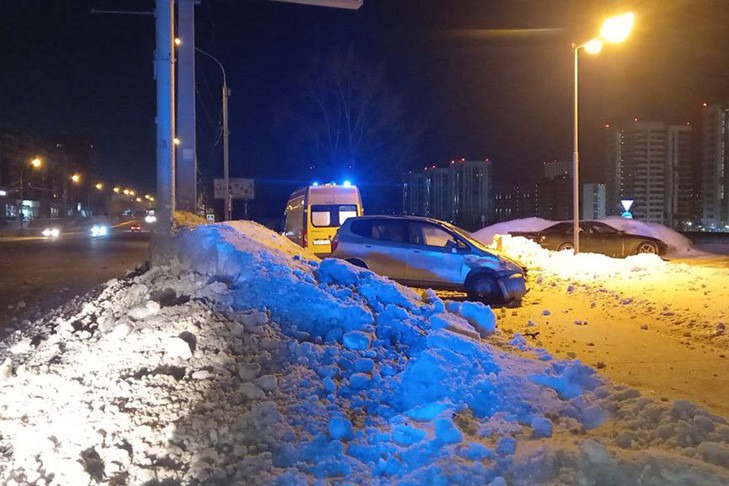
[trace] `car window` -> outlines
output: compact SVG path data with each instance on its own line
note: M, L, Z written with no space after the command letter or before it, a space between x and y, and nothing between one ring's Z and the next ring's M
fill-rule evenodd
M314 227L339 227L347 218L357 216L357 209L356 205L311 205L311 222Z
M372 223L371 230L371 238L378 240L385 241L403 243L406 241L405 225L404 221L395 220L377 220Z
M362 220L357 220L352 222L350 227L350 231L354 234L364 237L368 238L372 238L372 231L373 221L369 219Z
M456 239L450 233L435 225L427 223L411 222L409 225L410 243L420 245L432 246L442 248L458 247Z
M614 228L613 227L603 223L592 223L592 227L594 232L598 234L614 234L618 233L618 230Z
M572 224L568 223L559 223L546 229L544 232L554 234L572 234Z

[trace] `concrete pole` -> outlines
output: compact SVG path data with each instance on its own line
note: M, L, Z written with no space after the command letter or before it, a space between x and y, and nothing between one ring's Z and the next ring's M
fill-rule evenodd
M180 42L176 49L177 59L177 125L176 136L180 139L180 143L177 147L176 168L176 195L177 209L195 213L197 197L196 193L197 171L196 142L195 78L195 14L194 9L196 0L177 0L178 37Z
M578 134L579 130L578 105L578 76L579 54L580 46L573 44L572 47L574 58L574 97L573 106L574 110L573 117L573 150L574 148L573 157L573 240L574 254L579 254L579 221L580 217L579 212L579 141Z
M160 245L159 249L163 252L166 246L165 242L171 237L172 223L174 208L174 171L175 153L173 140L174 136L173 122L174 118L174 73L173 0L156 0L156 35L155 74L157 89L156 145L157 149L157 193L158 209L156 230Z

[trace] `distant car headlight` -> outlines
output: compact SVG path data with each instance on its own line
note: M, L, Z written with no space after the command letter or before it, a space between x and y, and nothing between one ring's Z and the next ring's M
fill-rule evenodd
M42 231L42 235L47 238L55 238L59 236L61 231L57 228L46 228Z
M157 219L156 216L152 215L149 215L145 216L145 222L150 224L156 222Z
M91 228L91 232L92 236L104 236L108 234L108 226L104 225L95 225Z

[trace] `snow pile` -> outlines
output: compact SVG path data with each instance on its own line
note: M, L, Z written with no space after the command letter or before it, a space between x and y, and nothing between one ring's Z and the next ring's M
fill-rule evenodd
M668 246L668 253L675 255L692 255L701 254L693 246L690 240L673 230L661 224L646 222L614 216L599 220L626 233L657 238L665 242ZM481 229L472 234L476 239L487 245L492 245L495 235L504 235L514 232L538 232L559 222L537 218L524 218L498 223Z
M472 303L447 303L428 291L420 295L362 269L334 260L317 261L282 237L252 223L201 226L179 236L179 263L155 268L129 281L111 281L99 298L88 302L80 312L38 327L33 334L16 333L12 346L2 351L0 371L0 475L7 484L329 484L333 481L351 484L723 484L729 482L729 428L725 420L686 402L663 403L605 382L591 369L575 361L554 361L545 353L534 353L523 343L499 346L479 338L498 331L490 308Z
M582 253L575 255L572 250L565 250L557 252L547 250L534 241L524 237L516 237L509 235L495 235L495 241L489 247L518 261L531 270L541 270L562 278L574 278L591 280L609 276L628 276L637 272L658 272L668 269L668 264L657 255L647 254L635 255L624 258L612 258L602 254Z
M495 235L505 235L514 232L535 232L540 231L556 223L556 222L540 218L533 217L506 221L485 227L473 233L474 238L486 245L492 245Z

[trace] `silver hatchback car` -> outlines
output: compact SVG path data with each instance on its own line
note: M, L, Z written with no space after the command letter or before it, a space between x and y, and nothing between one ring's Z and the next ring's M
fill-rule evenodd
M428 218L409 216L364 216L348 218L341 226L332 242L332 257L343 259L351 263L410 286L449 290L466 291L470 299L488 303L507 304L518 303L526 292L525 278L526 272L518 263L485 247L466 232L446 222Z

